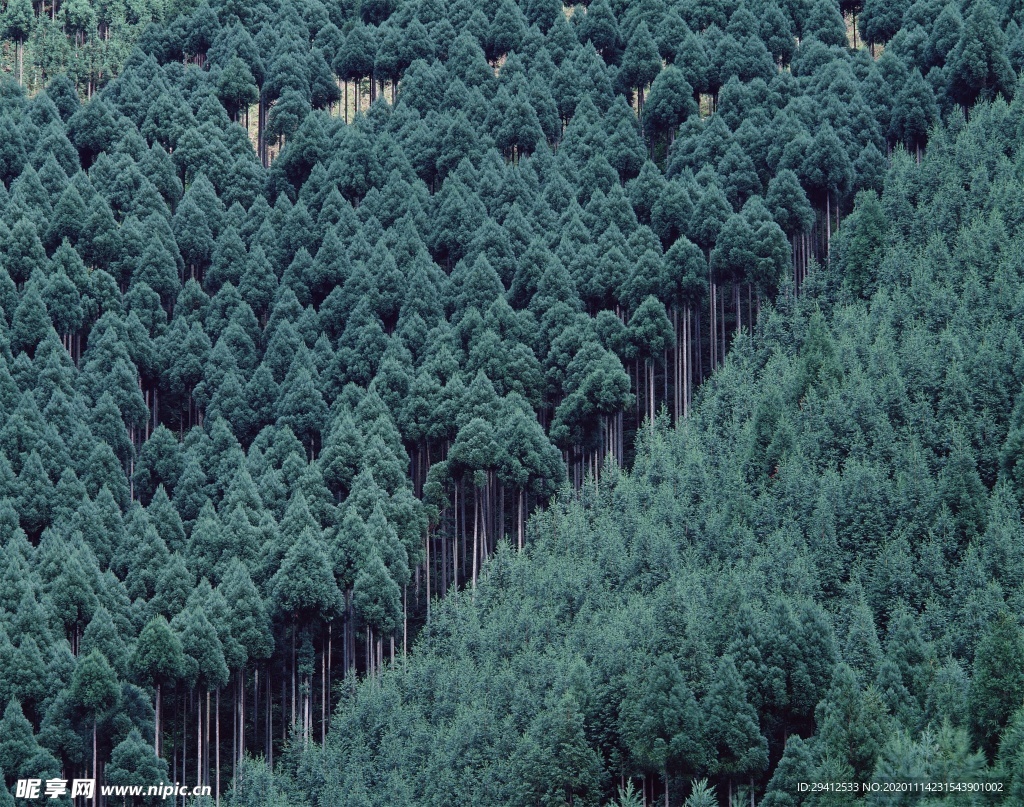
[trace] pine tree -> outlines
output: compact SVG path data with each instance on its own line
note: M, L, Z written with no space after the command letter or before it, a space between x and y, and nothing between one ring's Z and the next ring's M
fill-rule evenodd
M674 132L684 120L697 112L697 107L693 98L694 90L685 77L682 71L674 65L670 65L660 72L651 87L651 91L644 108L644 116L645 127L650 134L668 134L670 143L674 138Z
M623 705L620 718L632 754L647 767L663 776L668 790L670 773L674 776L699 770L705 765L705 752L703 744L704 729L701 723L701 714L697 703L672 657L660 656L654 660L636 700L628 700Z
M643 89L656 79L661 71L662 65L658 49L645 21L641 20L633 32L623 55L621 73L623 79L628 82L630 87L638 90L639 109L642 115L644 105L643 100Z
M1020 629L1015 618L1008 614L1000 613L977 647L969 697L972 735L991 760L994 756L1000 734L1007 724L1021 699L1024 685L1021 675L1019 660L1024 649Z
M97 777L99 763L98 752L98 727L101 720L117 705L120 693L115 674L108 661L98 650L94 650L87 656L79 661L74 670L68 692L69 701L80 711L84 720L91 730L92 744L92 777Z
M25 82L24 73L24 48L32 29L35 17L32 3L28 0L15 0L7 4L3 16L0 20L3 26L4 37L15 40L17 47L16 59L17 63L17 79L23 86Z
M36 776L34 772L27 769L27 764L35 755L39 748L33 735L32 724L25 718L21 704L12 698L6 705L3 717L0 721L0 771L3 771L8 779L24 776Z
M166 781L168 776L167 762L158 755L143 739L138 730L133 728L126 738L114 747L109 761L104 770L104 782L114 786L125 786L138 785L149 786L154 782Z
M761 773L767 766L767 742L760 732L756 713L748 699L745 686L730 656L723 656L719 661L713 682L702 703L707 729L707 740L711 751L712 769L732 781L736 779Z
M973 5L960 37L948 58L949 90L953 99L966 108L978 99L991 100L1000 92L1007 98L1013 97L1014 88L1013 73L1005 54L1005 35L1000 30L994 9L988 2L980 2Z

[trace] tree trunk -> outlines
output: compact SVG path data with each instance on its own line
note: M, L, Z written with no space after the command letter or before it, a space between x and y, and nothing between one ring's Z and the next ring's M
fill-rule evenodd
M97 780L98 776L97 751L97 720L94 716L93 732L92 766L92 778L94 783L93 800L93 807L97 807L98 803L99 787Z
M710 369L713 373L717 365L717 329L716 314L717 310L716 299L716 287L713 279L710 283L710 321L709 334L710 356Z
M719 308L718 315L720 327L721 342L720 351L720 363L724 363L727 348L725 318L725 312L724 295L717 295L719 300Z
M254 734L254 747L258 748L259 739L258 738L258 725L259 703L258 699L259 693L259 683L258 666L254 671L253 710ZM244 758L245 750L245 742L244 719L243 720L241 737L240 762Z
M690 358L689 354L690 348L689 337L690 311L689 306L685 306L683 314L682 347L682 418L687 418L689 414L688 408L690 365Z
M215 804L219 807L220 785L220 713L219 702L220 688L218 687L216 694L215 707L216 711L215 726Z
M648 375L648 412L651 432L653 435L654 427L654 412L655 408L654 397L654 361L652 359L646 362Z
M297 682L296 678L297 674L296 665L296 635L297 627L296 620L293 619L291 658L291 724L294 729L296 720L297 700Z
M197 765L196 776L197 786L202 786L203 782L202 769L202 697L197 698L197 720L196 743Z
M830 204L830 194L827 190L826 195L826 264L830 267L830 249L831 227Z
M753 284L748 283L748 324L751 331L751 335L753 335L755 322L754 323L753 310L753 292L752 288Z
M518 548L520 552L524 547L524 505L525 491L521 490L518 493L518 505L517 526Z
M155 703L155 720L154 743L154 752L156 756L160 755L161 710L161 684L158 682L156 686Z
M468 552L467 545L467 530L466 526L467 522L466 511L468 494L464 482L460 480L459 484L460 490L460 506L461 504L460 519L461 533L460 535L461 543L460 547L462 563L465 567ZM463 569L463 574L465 577L465 569Z
M452 581L453 585L457 590L458 582L458 545L459 499L460 485L456 485L454 494L455 498L453 510L453 520L452 553L453 559L452 568Z
M327 685L327 652L324 648L321 653L321 746L325 741Z
M704 378L703 367L703 358L702 341L701 326L702 312L699 308L696 313L695 334L695 339L697 348L696 353L697 363L698 361L697 372L698 380L702 382Z
M472 569L472 588L475 592L477 575L478 543L479 513L479 508L480 492L477 488L474 504L473 550Z
M329 716L331 707L331 697L333 648L333 621L328 626L329 630L328 635L327 668L327 672L326 687L324 695L324 699L326 702L326 712ZM325 743L326 727L326 716L325 719L323 733Z

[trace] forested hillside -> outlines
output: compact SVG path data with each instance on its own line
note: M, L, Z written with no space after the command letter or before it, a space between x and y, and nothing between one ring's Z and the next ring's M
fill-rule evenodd
M799 781L998 781L1001 793L935 795L933 803L1018 803L1024 784L1024 638L1021 633L1024 346L1021 341L1024 98L1013 98L1024 49L1017 6L968 3L602 1L565 7L549 0L123 4L7 0L0 66L0 587L0 766L4 779L95 777L109 783L206 783L230 805L605 805L624 788L643 803L841 804L797 791Z

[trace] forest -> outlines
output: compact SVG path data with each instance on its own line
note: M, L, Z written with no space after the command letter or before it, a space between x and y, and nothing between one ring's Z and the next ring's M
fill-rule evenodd
M209 786L210 797L173 797L173 804L278 807L505 805L512 807L816 807L828 805L1014 805L1024 803L1024 98L1024 4L1004 0L385 0L0 0L0 778L0 807L36 803L16 789L25 779ZM164 797L101 797L55 795L56 804L167 804ZM845 790L802 790L812 782L853 785Z

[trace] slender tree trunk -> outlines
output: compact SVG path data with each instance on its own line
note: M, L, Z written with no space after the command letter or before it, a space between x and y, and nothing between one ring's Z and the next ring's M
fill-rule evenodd
M215 804L219 807L220 793L220 710L219 703L220 687L217 688L216 695L215 710L216 708L215 728Z
M181 769L181 782L187 782L187 765L188 749L187 726L189 717L188 712L190 708L192 695L190 691L188 698L187 705L184 705L180 711L182 720L182 737L181 754L182 758ZM179 698L179 702L184 699Z
M690 363L689 350L689 333L690 311L688 304L684 309L683 313L682 332L682 418L687 418L689 414L688 407Z
M441 577L440 582L440 595L442 598L446 595L448 586L448 575L449 565L448 561L449 551L449 545L445 535L444 526L445 522L442 521L439 531L439 540L441 553L440 566ZM443 515L447 516L447 507Z
M161 684L158 682L156 686L155 701L155 720L154 743L154 752L156 756L160 756L161 721Z
M455 488L455 498L453 510L453 522L452 551L453 561L452 568L453 572L452 577L453 587L457 589L458 585L458 548L459 496L459 491L461 486L457 484Z
M327 680L327 652L325 648L321 653L321 745L325 743L326 721Z
M479 511L479 500L480 498L479 489L477 489L474 504L473 550L472 569L472 588L475 592L477 575L478 543Z
M196 776L197 786L202 786L203 782L202 747L202 697L197 697L197 709L196 754L197 763Z
M92 778L94 783L93 802L93 807L97 807L98 803L99 787L98 780L97 725L97 720L95 716L92 735Z
M297 702L297 682L296 678L297 674L296 665L296 635L297 627L296 620L293 619L291 658L291 724L294 729L296 720Z
M239 671L239 684L240 686L239 699L239 760L244 759L245 741L245 671L244 668ZM254 713L254 721L255 719L255 711Z
M727 350L725 316L725 296L720 294L719 296L719 310L718 314L720 325L721 342L720 355L720 363L724 363Z
M328 636L327 667L326 690L325 688L324 698L326 702L326 712L329 717L331 710L332 667L333 645L333 621L328 626ZM327 718L325 718L324 728L323 733L324 737L323 741L325 742L326 728L326 722Z
M461 507L460 518L460 524L461 530L460 537L461 543L460 547L463 569L463 576L465 576L465 568L468 551L467 546L467 522L466 511L468 494L464 482L460 480L459 484L460 492L460 503Z
M655 408L654 395L654 361L652 359L646 362L648 377L648 413L651 433L653 434L654 428L654 412Z
M827 190L826 195L826 264L830 266L830 249L831 227L830 204L830 194Z
M697 364L697 372L698 380L702 382L704 378L703 367L703 360L702 339L701 328L702 312L699 308L696 313L695 334Z
M259 706L259 676L257 667L254 671L253 706L253 724L254 747L259 748L258 722ZM239 763L244 758L245 750L245 741L244 720L243 718L242 731L241 753Z
M680 357L681 339L678 308L673 307L672 314L672 320L674 341L673 348L673 382L672 415L674 421L678 422L680 415L680 386L681 374L679 369L680 365ZM666 384L668 379L667 365L666 363Z
M713 280L710 283L710 336L709 340L710 348L710 368L713 373L717 365L717 329L716 314L717 310L716 297L716 286Z
M524 545L524 505L525 491L521 490L518 493L518 504L517 527L518 549L522 552Z

